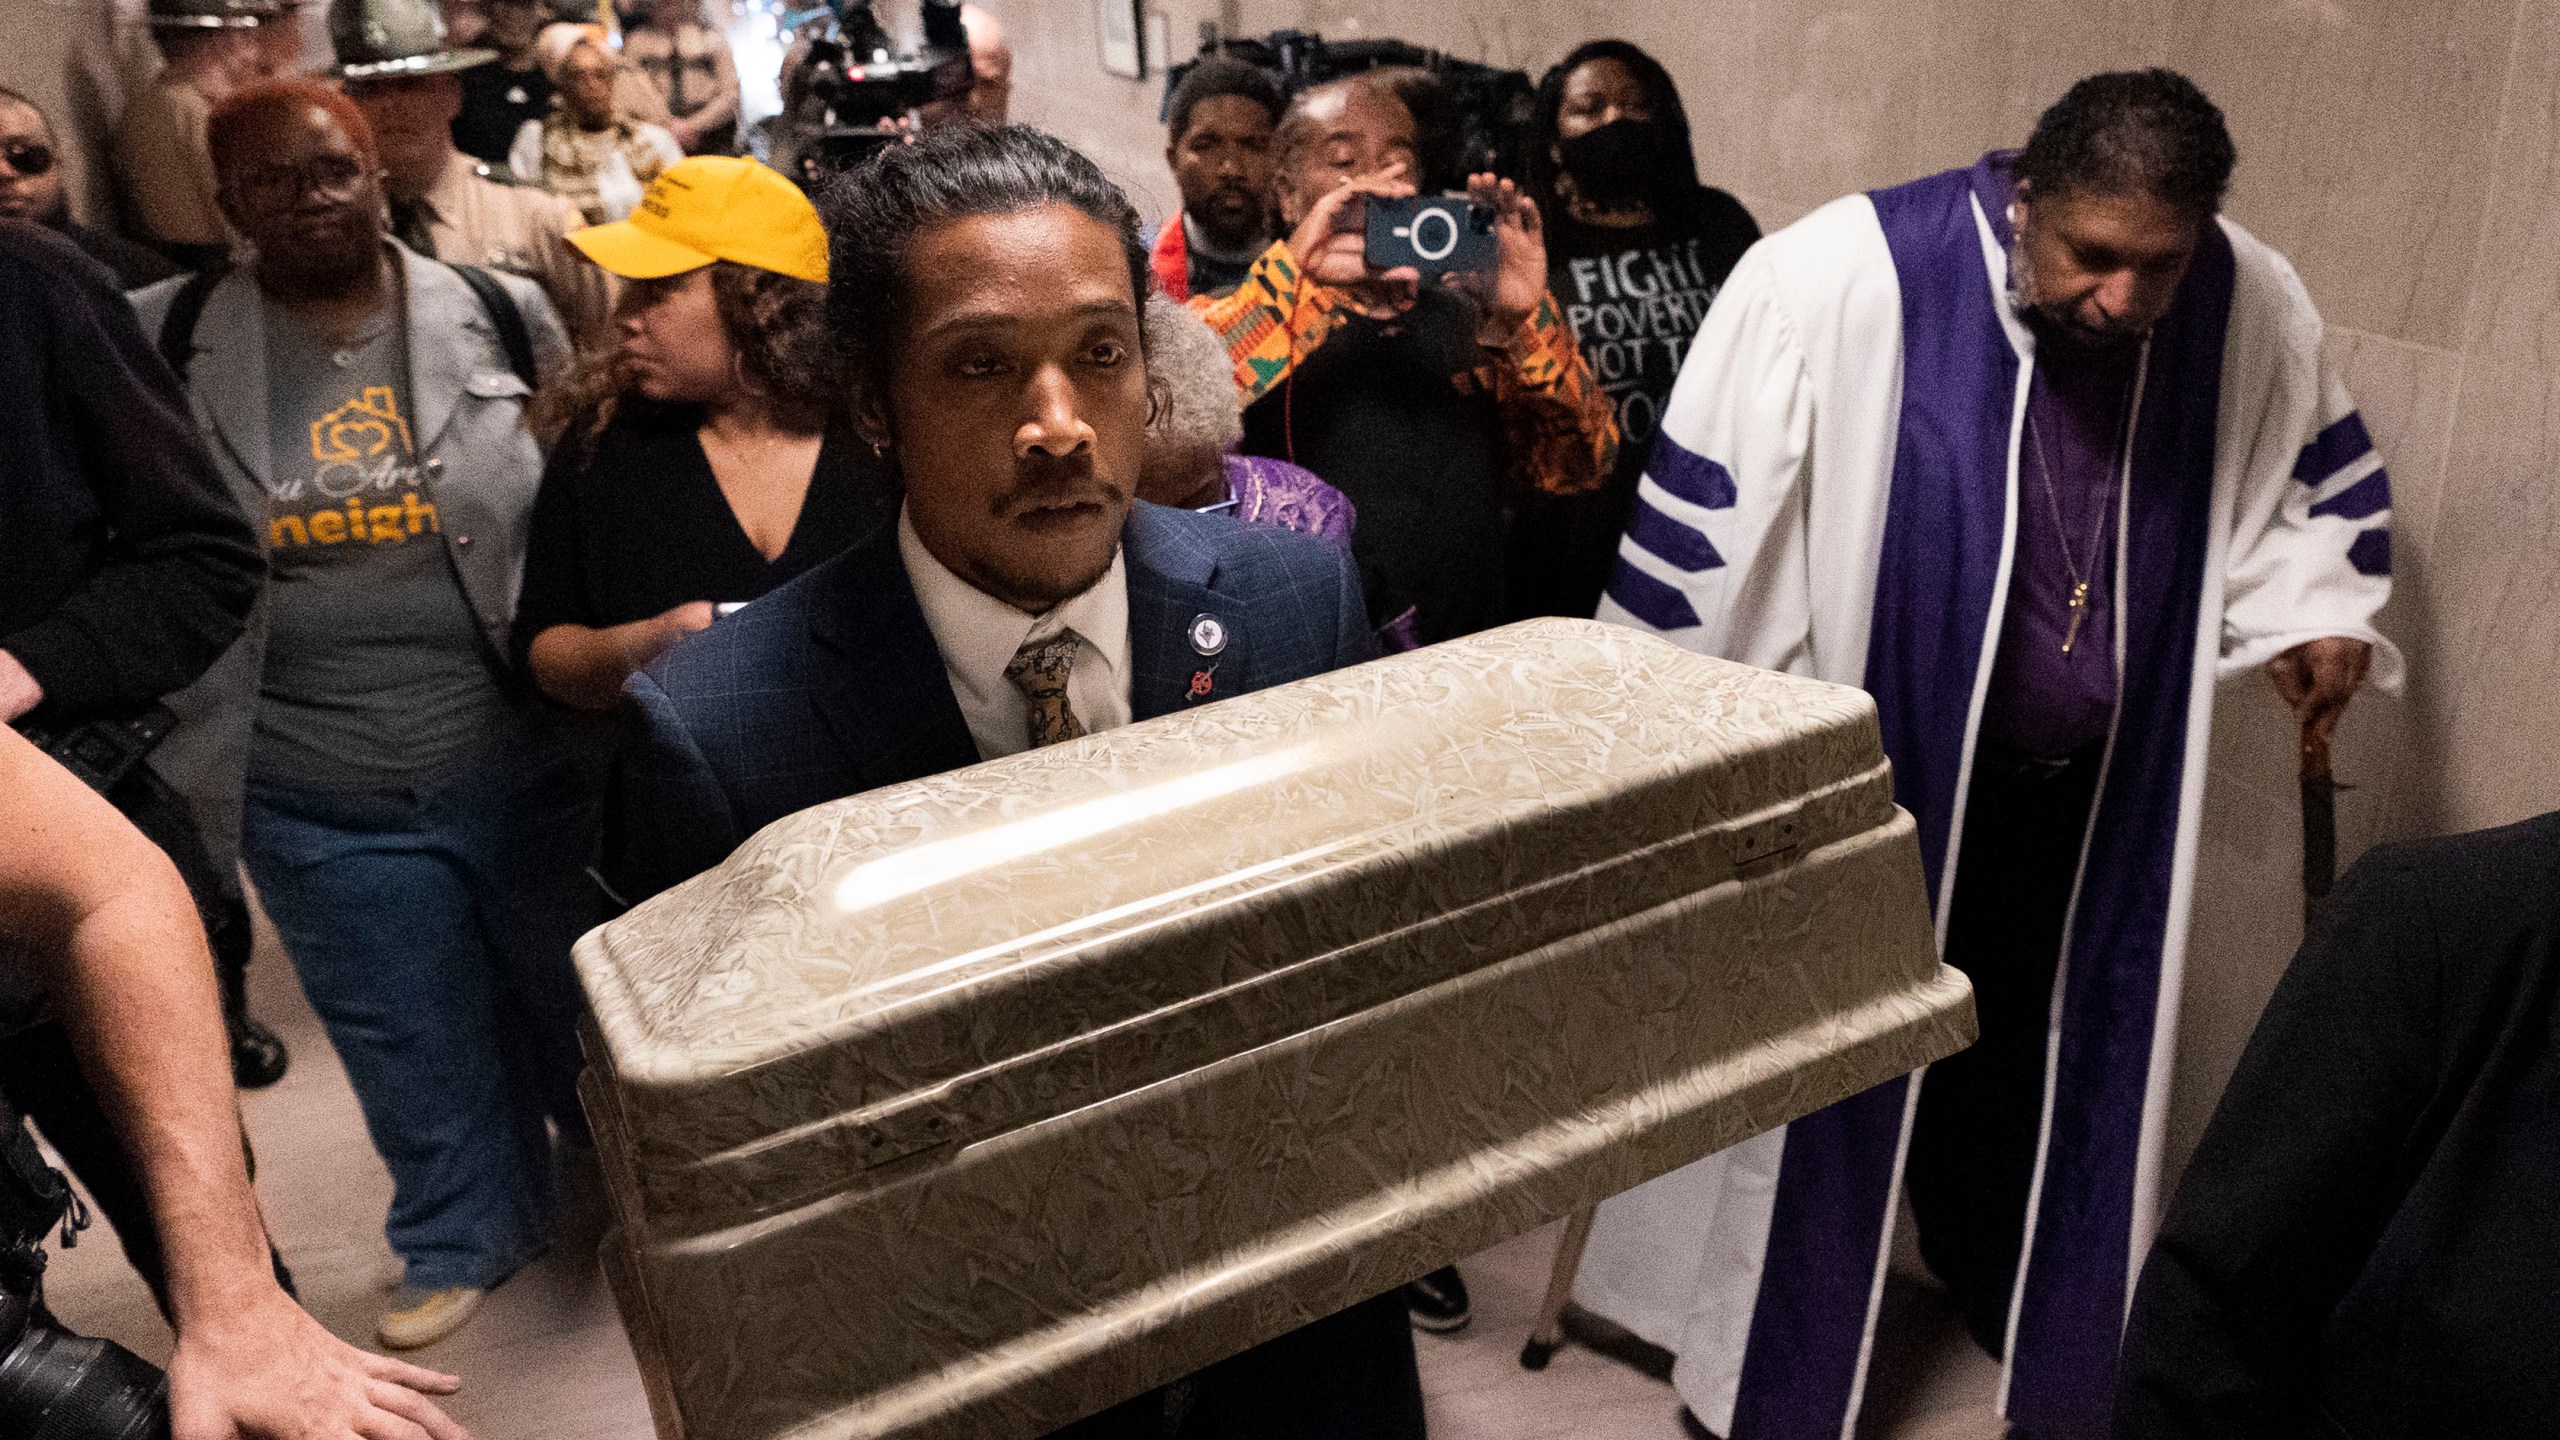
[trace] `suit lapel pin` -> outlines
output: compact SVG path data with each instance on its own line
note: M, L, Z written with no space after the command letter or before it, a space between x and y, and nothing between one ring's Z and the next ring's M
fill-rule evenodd
M1213 615L1204 613L1194 616L1188 631L1188 641L1197 654L1205 658L1218 656L1227 645L1228 635L1223 622Z
M1210 697L1216 665L1213 664L1207 668L1195 672L1191 679L1186 698L1189 702L1196 702Z

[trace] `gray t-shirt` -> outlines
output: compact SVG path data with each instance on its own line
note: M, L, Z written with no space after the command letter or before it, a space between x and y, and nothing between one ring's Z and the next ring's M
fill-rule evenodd
M511 712L474 615L440 539L439 519L416 463L404 307L395 303L376 325L341 349L308 324L271 302L265 314L269 363L271 616L251 772L260 778L332 790L396 784L465 759L489 740Z

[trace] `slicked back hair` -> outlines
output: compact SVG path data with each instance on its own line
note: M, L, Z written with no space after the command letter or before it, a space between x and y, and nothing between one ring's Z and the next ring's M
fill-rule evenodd
M967 218L1009 214L1053 204L1069 206L1110 229L1124 255L1134 304L1142 315L1150 286L1149 260L1133 205L1090 159L1048 133L1016 123L1000 128L956 126L925 130L912 144L887 146L828 186L817 202L829 236L828 323L853 379L875 404L884 403L894 358L912 318L910 260L915 239L929 229Z
M1345 76L1308 88L1293 96L1274 133L1274 156L1278 172L1285 182L1303 149L1313 138L1314 124L1309 118L1313 105L1332 95L1367 95L1388 101L1411 112L1392 77L1384 71L1366 71Z
M1220 55L1201 60L1186 75L1170 97L1167 114L1169 142L1178 146L1187 132L1194 112L1200 104L1212 98L1229 97L1243 98L1262 108L1275 127L1287 105L1279 86L1263 69L1231 56Z
M2041 116L2019 160L2016 172L2034 194L2051 196L2075 192L2112 195L2147 194L2201 218L2219 211L2237 156L2222 113L2189 78L2169 69L2101 73L2080 80Z

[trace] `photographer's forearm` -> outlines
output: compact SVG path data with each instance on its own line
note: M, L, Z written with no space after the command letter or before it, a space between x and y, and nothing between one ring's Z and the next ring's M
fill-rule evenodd
M39 967L93 1084L135 1163L164 1243L170 1303L181 1329L273 1285L265 1241L246 1173L210 958L196 912L172 863L106 802L15 735L0 730L0 928L13 951Z
M73 941L71 991L58 1005L105 1107L127 1144L161 1233L173 1317L181 1330L273 1285L267 1242L248 1178L210 955L205 949L199 920L170 862L154 851L153 894L122 895L91 913Z

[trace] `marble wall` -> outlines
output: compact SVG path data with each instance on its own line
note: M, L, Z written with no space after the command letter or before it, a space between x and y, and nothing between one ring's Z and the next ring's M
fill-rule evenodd
M2560 264L2560 0L2089 0L2068 7L1988 0L1145 0L1187 55L1204 20L1251 33L1294 24L1334 36L1393 35L1535 72L1584 37L1619 34L1660 54L1681 80L1697 131L1700 169L1775 228L1837 194L1909 178L2023 139L2039 110L2082 73L2151 63L2183 68L2225 107L2242 155L2229 213L2292 257L2331 323L2331 340L2395 476L2398 590L2385 622L2413 662L2405 699L2364 698L2346 721L2338 757L2343 854L2385 838L2496 825L2560 806ZM2174 1148L2190 1146L2300 934L2292 728L2259 676L2225 685L2194 933ZM1161 82L1112 79L1098 67L1097 5L1129 0L982 0L1013 28L1020 57L1017 113L1091 150L1155 217L1174 202L1155 117Z

